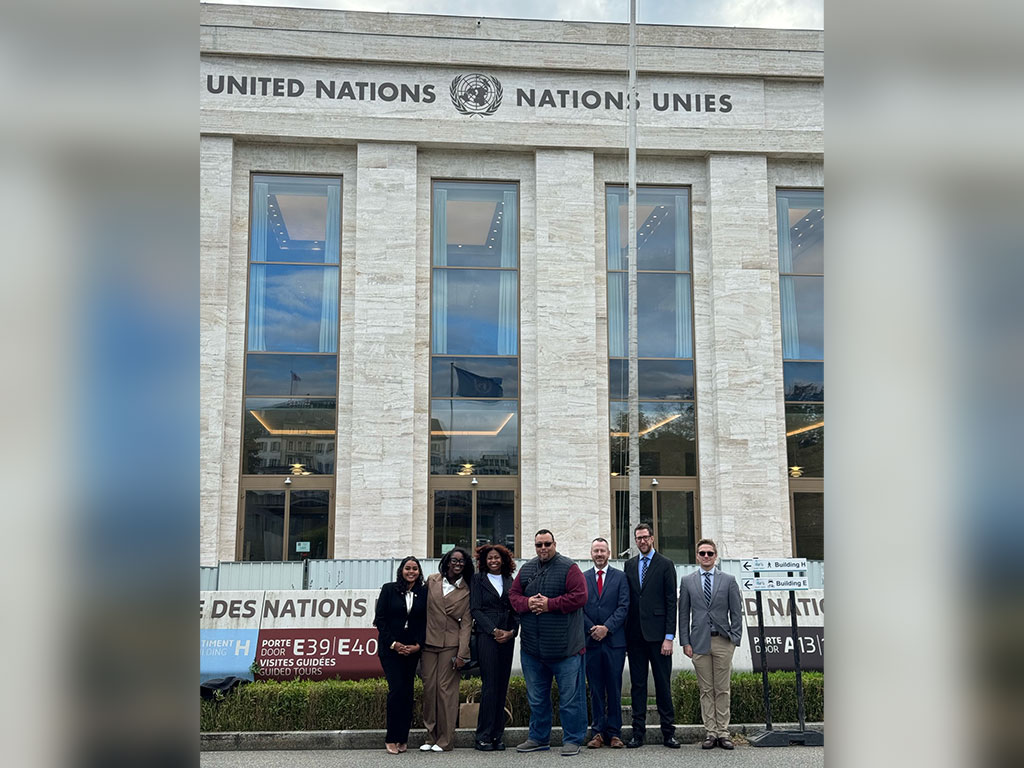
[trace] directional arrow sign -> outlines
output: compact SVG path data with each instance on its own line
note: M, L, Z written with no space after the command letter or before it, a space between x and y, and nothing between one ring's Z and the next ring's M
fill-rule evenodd
M806 558L790 558L786 559L778 558L747 558L742 560L741 564L741 568L744 573L780 571L788 572L797 571L807 571L807 562Z
M742 577L740 583L745 590L756 591L789 590L805 590L809 589L809 582L808 577L804 576L798 577Z

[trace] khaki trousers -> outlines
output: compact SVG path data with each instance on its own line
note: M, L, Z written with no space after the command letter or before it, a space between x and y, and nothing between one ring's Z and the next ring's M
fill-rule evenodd
M422 656L422 670L424 686L423 705L423 716L427 743L436 744L446 751L454 749L454 737L458 713L460 672L452 668L452 659L457 655L458 647L440 649L432 647L425 647Z
M736 647L726 636L711 636L710 654L694 654L692 660L697 677L699 687L702 716L707 735L719 738L729 737L728 727L730 722L730 690L732 659Z

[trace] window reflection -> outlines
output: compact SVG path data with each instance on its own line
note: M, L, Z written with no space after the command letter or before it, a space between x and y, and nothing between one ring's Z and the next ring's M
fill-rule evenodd
M253 180L251 247L251 260L255 262L297 262L335 264L339 263L340 241L340 214L341 186L340 179L329 179L258 175Z
M335 415L335 399L296 399L290 400L255 398L247 398L244 425L244 474L330 474L334 473Z
M268 264L253 264L250 268L249 303L249 351L315 352L336 353L338 313L338 269L334 267L301 266Z
M824 351L823 304L824 279L817 277L801 277L781 276L780 281L784 347L784 358L792 359L822 360Z
M824 400L824 363L810 362L785 362L783 366L785 386L785 401L803 401L820 402Z
M433 353L438 354L517 355L518 307L516 272L500 270L436 270L434 274L433 299Z
M434 357L432 361L431 382L433 397L496 397L514 398L518 397L518 358L456 357Z
M241 560L248 561L280 560L282 556L284 529L285 492L257 491L247 491L245 495L245 521Z
M454 547L463 547L472 552L473 547L471 543L472 527L472 491L441 490L434 492L434 522L433 541L431 557L439 557Z
M491 491L477 491L477 527L476 546L489 542L504 545L511 551L515 552L515 506L514 491Z
M638 270L689 271L689 189L643 187L637 189L637 202L636 209ZM628 199L626 187L609 186L606 191L607 199L606 221L607 225L608 270L628 270Z
M332 396L337 392L336 372L337 358L333 355L316 356L294 355L249 354L247 358L246 381L246 393L250 395Z
M788 462L791 477L823 477L824 405L814 405L786 404L786 429Z
M695 562L694 509L694 493L689 491L657 491L658 522L658 550L678 564Z
M649 403L641 402L639 414L640 475L693 476L697 475L695 412L693 403L687 402L673 403ZM626 476L629 465L628 403L624 402L612 402L611 407L611 471L613 475Z
M431 473L445 475L518 475L518 403L511 400L446 400L432 400L430 437L431 455Z
M671 360L641 359L638 362L638 395L641 400L692 400L694 396L693 360ZM628 360L612 358L609 362L609 397L613 400L626 400L628 396Z
M796 550L796 556L816 560L824 560L824 493L793 493L793 508Z
M314 491L293 490L290 494L288 515L289 525L287 560L326 559L328 550L329 491L318 490Z

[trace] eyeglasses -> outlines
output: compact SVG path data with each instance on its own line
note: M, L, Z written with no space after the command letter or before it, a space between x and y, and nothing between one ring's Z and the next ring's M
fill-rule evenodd
M461 558L455 559L457 558L452 558L448 561L452 564L464 564L465 560Z
M636 541L640 541L649 540L653 538L653 536L651 535L636 535L635 538Z
M535 542L535 548L546 548L554 546L554 542L552 541L550 542Z
M713 557L716 553L712 551L701 551L696 554L701 557Z

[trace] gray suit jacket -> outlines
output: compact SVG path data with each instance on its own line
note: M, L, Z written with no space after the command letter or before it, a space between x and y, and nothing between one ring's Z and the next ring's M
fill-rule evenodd
M742 629L741 596L735 577L716 569L713 579L711 606L707 607L704 595L702 571L699 567L696 572L687 575L681 580L678 604L678 638L681 645L691 645L695 654L709 654L712 628L728 638L737 646L741 645Z

